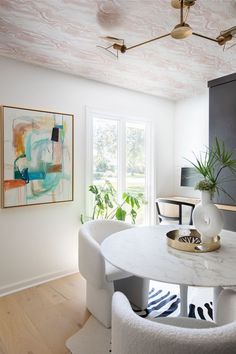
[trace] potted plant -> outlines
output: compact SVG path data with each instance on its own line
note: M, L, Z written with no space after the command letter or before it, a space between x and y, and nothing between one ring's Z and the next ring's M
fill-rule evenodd
M88 218L88 220L101 219L114 219L122 221L125 221L128 216L131 217L132 223L135 223L137 216L142 204L147 204L142 193L133 194L126 192L122 193L122 198L120 202L117 201L117 193L115 189L111 183L106 179L103 185L89 185L89 191L94 195L94 203L93 207L92 216ZM81 215L81 223L85 222L83 215Z
M220 193L218 192L221 191L227 194L231 198L230 194L223 188L223 184L227 182L229 179L221 178L223 170L228 169L235 177L236 169L236 159L233 158L234 151L230 150L229 152L225 147L225 144L216 138L213 146L209 148L198 158L195 154L196 162L188 161L195 167L196 171L204 178L196 184L195 189L202 191L209 191L213 197L214 192Z
M216 138L213 145L202 154L199 157L195 155L196 161L192 161L188 160L195 168L198 173L203 177L196 185L194 188L201 191L201 203L195 207L193 214L193 221L196 228L201 233L202 242L207 242L214 236L218 235L223 226L223 220L221 212L218 209L212 202L212 198L215 192L219 193L221 191L226 194L232 199L230 195L223 186L226 182L236 178L236 160L234 157L234 151L226 149L224 142L220 141ZM230 173L229 177L222 176L222 172L227 169Z

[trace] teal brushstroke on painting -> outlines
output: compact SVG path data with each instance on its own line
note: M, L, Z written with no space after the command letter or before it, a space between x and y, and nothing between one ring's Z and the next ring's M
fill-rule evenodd
M32 144L32 151L34 151L36 152L36 156L37 168L38 170L46 172L46 168L47 162L46 163L43 159L43 153L46 151L44 150L48 151L48 147L51 146L51 140L49 138L43 139Z
M14 179L17 180L23 180L27 183L29 183L29 179L28 168L23 168L23 169L14 171Z
M29 183L29 179L28 168L23 168L23 169L14 171L14 179L17 180L23 180L27 183Z
M20 155L14 160L14 179L17 180L24 180L27 184L29 181L28 168L26 167L24 167L20 169L17 165L17 160L18 162L21 158L22 159L26 158L26 155L24 153Z
M26 157L28 161L31 161L31 145L32 145L31 143L32 133L30 133L27 136L26 140L25 138L25 149Z
M32 160L32 151L38 149L38 152L37 157L41 156L44 148L50 143L50 139L48 138L44 138L35 142L32 145L32 136L34 135L38 135L42 134L42 131L40 132L36 130L35 129L32 133L28 134L27 138L25 141L25 151L27 160L30 161Z
M66 132L66 129L65 124L63 124L61 129L60 132L60 140L63 145L64 143L65 136Z
M32 131L27 133L25 140L25 152L27 160L30 161L31 159L32 150L37 148L45 143L47 143L49 142L49 138L44 138L32 143L32 136L39 136L43 134L48 134L48 132L49 131L45 130L32 129Z
M33 180L44 180L46 177L46 173L43 171L35 171L33 172L29 172L28 175L30 181Z
M38 150L41 152L42 152L42 148L43 148L49 144L50 143L51 145L51 142L49 138L46 138L39 140L33 143L32 146L32 150L40 149Z
M23 170L18 170L14 172L14 179L18 180L19 179L27 180L28 181L37 180L41 180L45 179L46 175L47 174L43 171L37 171L29 172L28 169L21 169Z
M42 190L38 191L31 190L32 194L32 195L25 197L28 199L26 200L31 200L36 199L41 196L54 191L57 187L61 179L61 173L56 173L58 174L50 174L46 175L46 178L41 183Z
M17 171L14 171L14 178L15 180L22 179L22 175L20 171L19 170L15 170Z
M45 179L42 183L43 188L49 190L49 189L53 191L54 190L61 179L61 173L50 173L49 175L48 173Z

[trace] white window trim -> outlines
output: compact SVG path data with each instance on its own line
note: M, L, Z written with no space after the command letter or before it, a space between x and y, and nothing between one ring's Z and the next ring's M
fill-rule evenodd
M145 195L148 200L145 224L156 224L156 219L155 215L156 213L155 206L156 184L155 158L154 139L154 123L152 119L138 117L128 116L121 114L120 115L86 106L86 152L85 181L85 214L87 215L92 206L92 200L89 196L88 187L92 183L93 167L93 123L93 118L96 117L104 119L114 120L118 122L118 190L125 191L125 176L126 164L125 157L126 155L124 150L126 145L125 142L125 123L141 123L145 125L145 130L146 138L145 136L146 160L146 169L145 174L146 178L145 185ZM122 196L118 196L118 198Z

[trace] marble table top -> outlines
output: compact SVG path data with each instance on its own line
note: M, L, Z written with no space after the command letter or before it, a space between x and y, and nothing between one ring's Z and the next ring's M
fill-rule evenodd
M180 225L158 225L154 226L137 227L129 229L113 234L104 240L101 246L102 253L106 260L117 267L138 276L163 282L193 286L215 287L220 286L236 286L236 233L231 231L222 230L220 234L221 238L221 248L217 251L202 253L193 253L175 250L167 245L166 232L176 229Z

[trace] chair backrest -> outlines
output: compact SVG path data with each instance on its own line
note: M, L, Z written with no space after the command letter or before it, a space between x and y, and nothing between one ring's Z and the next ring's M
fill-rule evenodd
M99 220L93 220L86 223L82 226L85 226L88 231L90 235L97 243L101 244L103 241L105 239L112 234L126 229L134 227L133 226L133 225L126 223L122 221L112 220L101 219Z
M103 288L105 280L105 262L104 258L101 253L100 249L100 245L104 239L114 233L133 227L132 225L126 223L121 221L111 220L94 220L86 223L82 225L79 231L79 270L83 277L93 285L99 288Z
M183 224L183 206L188 207L190 208L189 219L187 223L188 224L192 225L193 224L192 217L192 213L195 206L194 204L186 202L168 199L158 198L156 201L156 205L158 217L160 222L166 221L165 222L165 223L178 222L178 224Z
M127 299L124 294L117 292L113 295L112 308L112 354L177 354L197 354L201 353L208 354L223 354L236 353L236 320L229 324L212 328L186 328L151 321L140 317L134 313ZM234 298L234 306L236 306L236 292ZM226 306L220 300L219 304Z

